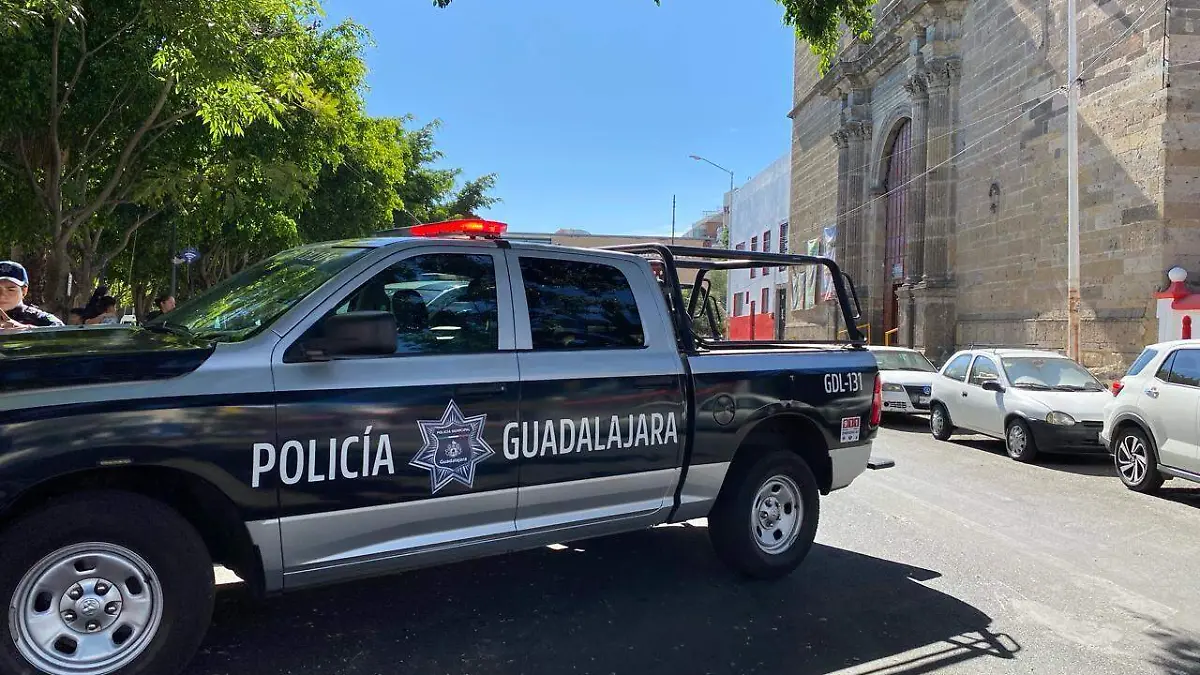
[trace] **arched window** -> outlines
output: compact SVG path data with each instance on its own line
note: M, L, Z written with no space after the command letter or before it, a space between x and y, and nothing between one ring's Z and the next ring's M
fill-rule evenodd
M887 331L898 326L896 287L902 283L905 272L905 256L906 240L904 223L908 206L906 198L907 190L903 188L910 180L911 124L905 119L894 134L887 155L885 187L886 193L885 224L885 277L887 284L884 324Z

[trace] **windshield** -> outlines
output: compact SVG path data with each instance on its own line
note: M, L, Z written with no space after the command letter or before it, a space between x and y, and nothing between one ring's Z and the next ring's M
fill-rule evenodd
M227 342L235 342L247 339L271 324L286 311L344 269L369 249L320 244L288 250L250 267L163 316L148 323L147 328L160 327L188 333L197 337Z
M1105 387L1088 371L1075 362L1067 358L1043 357L1008 357L1002 359L1003 367L1012 386L1026 389L1064 391L1104 391Z
M895 370L929 372L936 372L936 369L928 359L918 352L912 351L872 351L876 359L880 370Z

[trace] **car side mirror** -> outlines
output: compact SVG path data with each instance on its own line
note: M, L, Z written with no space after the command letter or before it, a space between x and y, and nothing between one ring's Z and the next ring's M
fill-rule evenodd
M1006 389L996 380L988 380L981 384L982 389L999 393L1003 393Z
M397 347L397 323L393 313L382 311L359 311L331 315L322 320L320 336L303 341L301 348L305 361L325 361L344 356L381 356L394 354Z

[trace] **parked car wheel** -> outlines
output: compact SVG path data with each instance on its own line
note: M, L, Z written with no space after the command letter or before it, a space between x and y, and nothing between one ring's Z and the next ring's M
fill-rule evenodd
M779 578L793 571L804 559L813 545L819 518L819 488L811 470L805 461L791 451L770 451L751 463L735 469L709 517L709 534L718 557L731 568L749 577L761 579Z
M173 675L183 670L202 640L212 616L214 581L210 556L198 532L174 510L154 500L130 493L98 491L60 499L19 519L0 534L0 594L9 602L7 636L0 637L0 672L17 675Z
M1158 489L1164 483L1164 478L1158 470L1156 454L1145 434L1138 427L1127 426L1118 434L1113 446L1114 463L1119 476L1126 487L1137 492L1150 493Z
M949 413L943 404L939 403L935 403L931 406L930 419L930 426L931 432L934 438L941 441L945 441L950 439L953 433L953 426Z
M1014 460L1027 463L1034 461L1038 453L1036 443L1026 422L1018 418L1010 421L1006 427L1005 442L1007 454Z

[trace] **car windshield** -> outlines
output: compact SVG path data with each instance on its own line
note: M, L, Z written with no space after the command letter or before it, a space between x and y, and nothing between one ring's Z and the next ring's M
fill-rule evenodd
M903 350L889 350L872 352L876 359L880 370L894 370L928 372L936 372L936 369L928 359L918 352Z
M364 248L319 244L288 250L252 266L181 305L175 310L146 324L146 328L168 330L223 342L235 342L247 339L270 325L281 315L344 269L368 250Z
M1025 389L1055 391L1104 391L1105 387L1088 371L1073 360L1059 357L1006 357L1001 359L1003 367L1012 386Z

